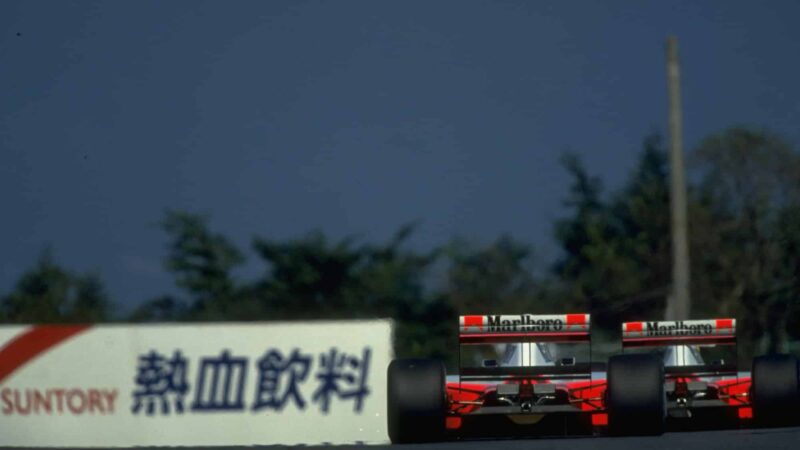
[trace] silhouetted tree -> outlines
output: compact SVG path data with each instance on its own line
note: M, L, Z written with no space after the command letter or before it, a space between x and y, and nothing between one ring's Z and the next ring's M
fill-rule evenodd
M19 323L95 322L109 320L110 303L102 283L97 275L74 275L55 263L51 251L47 250L42 254L34 267L22 275L11 292L0 300L0 310L6 322Z

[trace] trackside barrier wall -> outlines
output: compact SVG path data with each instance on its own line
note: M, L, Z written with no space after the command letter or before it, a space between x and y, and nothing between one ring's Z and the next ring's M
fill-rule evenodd
M388 320L287 323L124 325L0 326L0 446L56 446L60 447L173 446L381 443L388 442L386 427L386 369L392 357L392 324Z

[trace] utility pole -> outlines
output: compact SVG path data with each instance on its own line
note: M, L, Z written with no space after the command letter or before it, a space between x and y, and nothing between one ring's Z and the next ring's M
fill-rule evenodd
M670 161L670 198L672 249L672 290L667 300L666 319L671 320L689 319L691 309L690 288L690 271L687 216L686 188L684 176L682 130L682 118L680 88L680 70L676 37L669 36L666 43L667 75L669 99Z

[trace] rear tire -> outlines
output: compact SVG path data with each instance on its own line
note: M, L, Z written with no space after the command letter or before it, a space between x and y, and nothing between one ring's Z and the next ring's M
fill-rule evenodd
M440 361L421 359L404 359L391 361L388 370L387 414L389 437L393 443L433 442L442 439L445 431L446 393L445 366Z
M799 388L798 373L798 361L794 356L783 354L761 356L754 358L751 373L751 388L753 415L755 422L761 426L785 426L799 423L796 412Z
M662 435L665 429L666 405L664 366L660 358L647 354L622 354L613 356L609 359L607 375L606 405L608 412L609 433L627 436L638 435Z

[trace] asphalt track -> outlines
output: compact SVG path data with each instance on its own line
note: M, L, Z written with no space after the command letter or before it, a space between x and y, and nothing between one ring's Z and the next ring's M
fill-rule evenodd
M393 449L404 448L424 450L484 450L488 449L521 450L653 450L662 448L680 450L783 449L800 449L800 428L777 428L775 429L737 430L690 432L675 432L653 437L595 437L485 441L474 441L402 446L381 446L382 449Z
M654 437L592 437L570 438L550 438L515 440L481 440L395 446L386 445L370 446L345 445L339 446L274 446L224 447L195 447L202 450L303 449L325 449L396 450L400 449L419 450L484 450L489 449L520 450L652 450L664 448L680 450L785 449L800 449L800 428L776 428L770 429L736 430L692 432L674 432ZM185 449L190 447L137 447L141 449L157 450Z
M389 450L407 449L412 450L482 450L491 449L514 450L651 450L663 448L682 450L778 449L797 450L800 446L800 428L778 428L774 429L738 430L691 432L676 432L654 437L598 437L489 440L481 440L395 446L336 446L336 449ZM303 447L313 449L324 449L324 446ZM291 448L289 447L264 447L268 448Z

